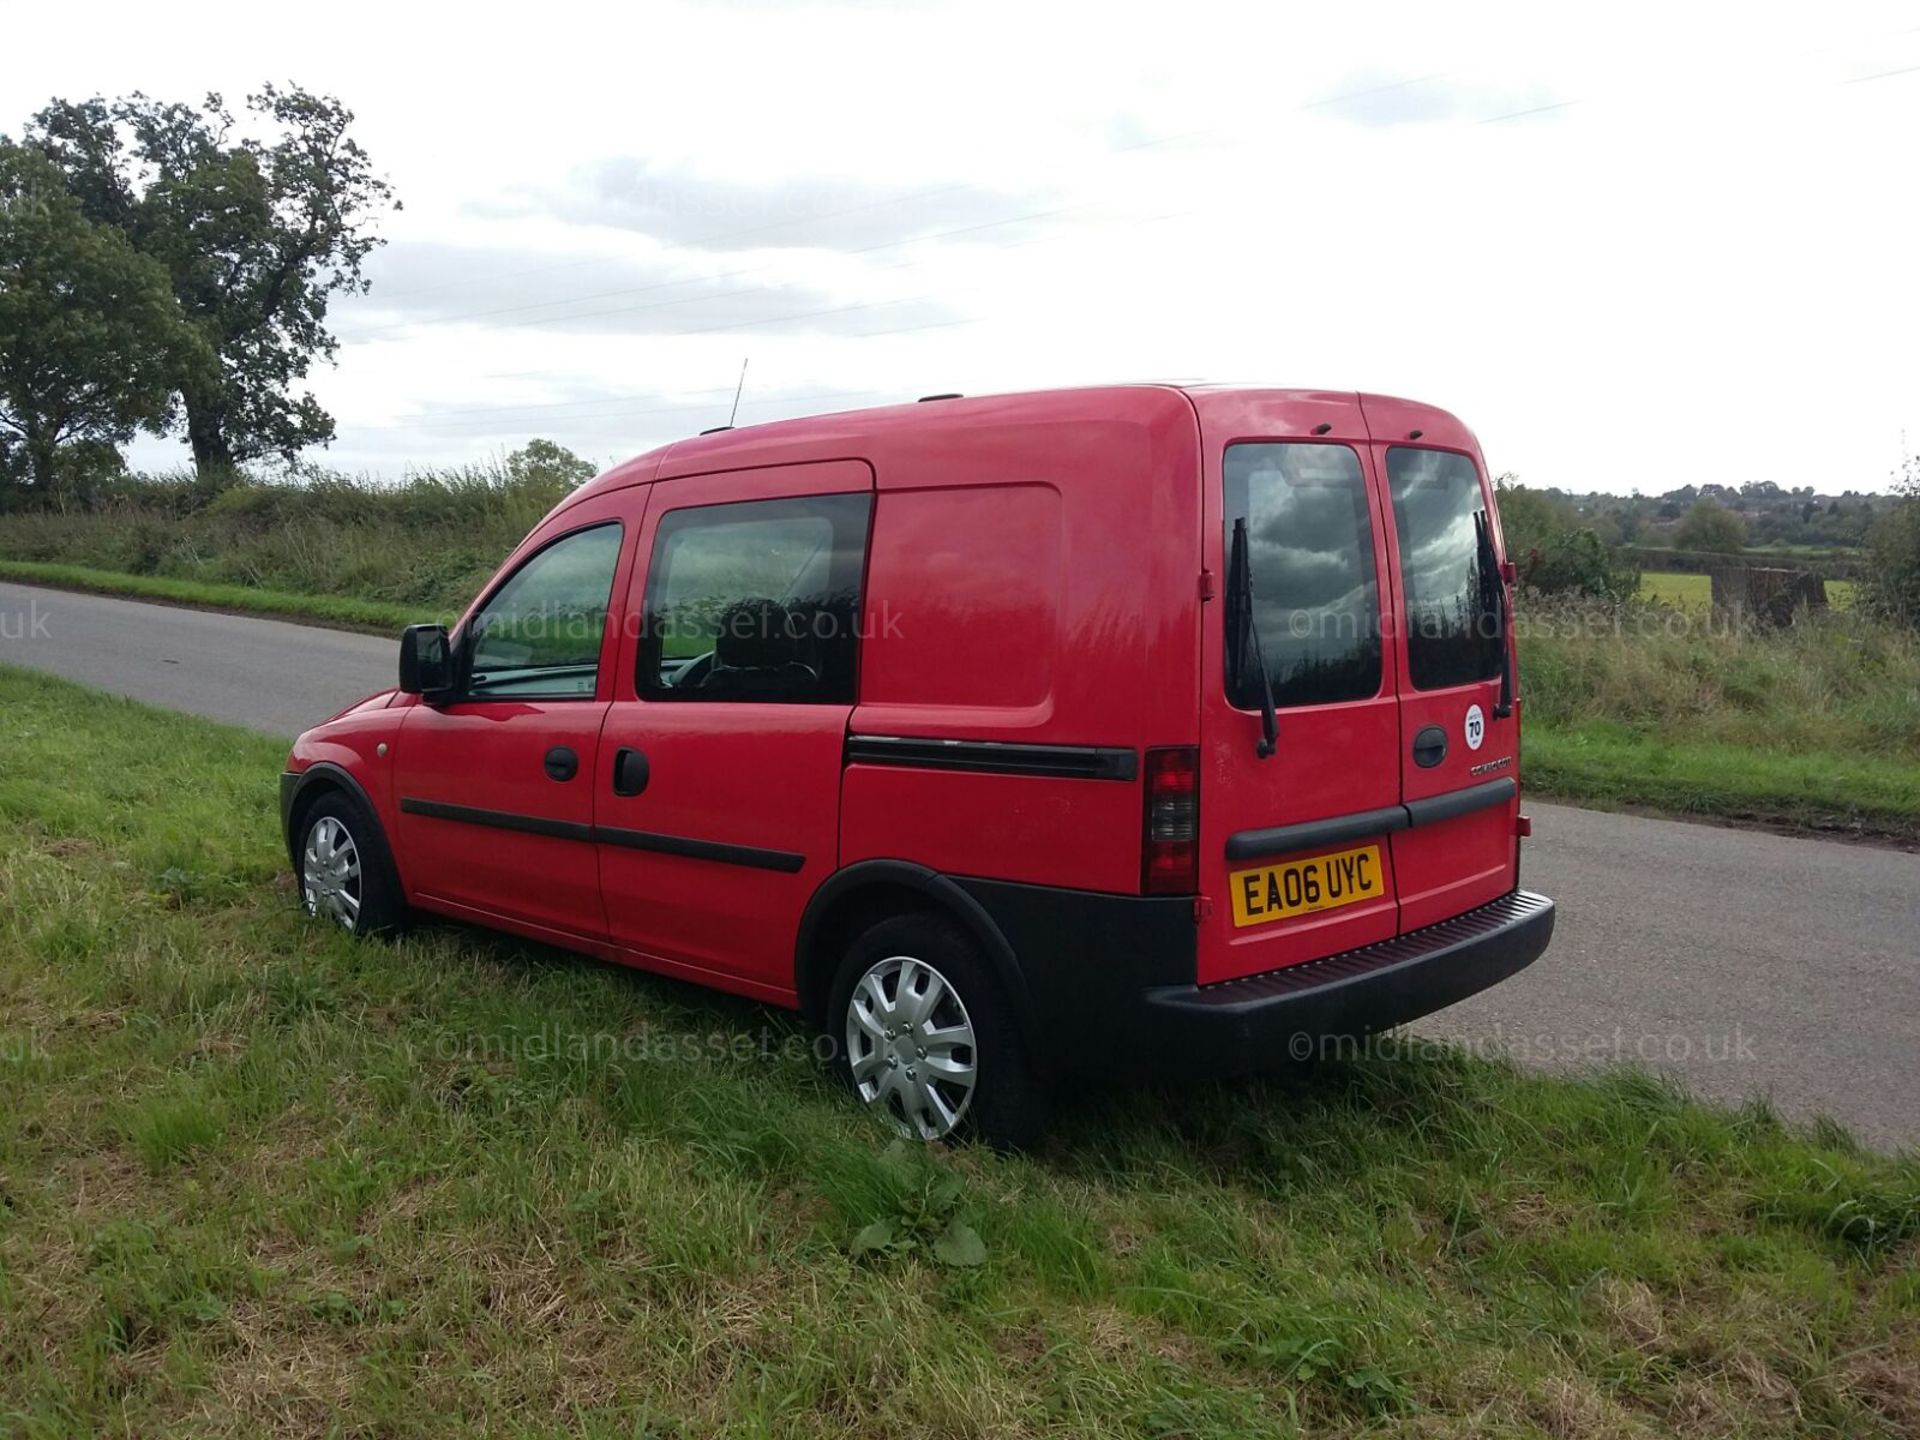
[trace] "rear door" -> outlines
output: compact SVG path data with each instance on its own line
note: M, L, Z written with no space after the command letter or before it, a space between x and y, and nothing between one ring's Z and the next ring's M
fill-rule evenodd
M639 624L628 638L591 785L601 887L612 940L643 963L765 998L791 1000L798 920L814 890L837 866L840 787L847 724L855 696L858 624L873 483L865 462L847 460L656 481L631 582Z
M1200 890L1213 904L1202 924L1197 979L1205 984L1278 968L1390 938L1398 929L1391 831L1399 821L1401 726L1395 652L1381 640L1390 607L1384 514L1368 475L1368 436L1354 395L1265 395L1241 392L1200 397L1206 492L1201 561L1218 582L1221 602L1206 606L1201 683ZM1258 755L1263 729L1256 667L1229 654L1234 599L1229 572L1235 523L1245 520L1252 613L1275 704L1278 739L1270 757Z
M1397 640L1402 714L1399 771L1410 824L1391 841L1404 931L1431 925L1499 897L1517 884L1518 704L1502 705L1505 664L1510 660L1511 615L1499 569L1499 534L1490 485L1472 435L1442 411L1364 397L1375 434L1374 459L1392 519L1389 537L1394 590L1401 619Z

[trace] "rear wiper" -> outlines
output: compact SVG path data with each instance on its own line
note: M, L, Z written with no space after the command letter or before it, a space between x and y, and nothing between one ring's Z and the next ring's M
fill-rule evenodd
M1230 552L1226 595L1229 615L1229 659L1236 699L1241 692L1249 661L1258 670L1263 738L1256 745L1256 758L1263 760L1273 755L1277 748L1277 719L1270 676L1264 661L1254 617L1247 520L1244 516L1235 520Z
M1490 518L1486 509L1474 513L1479 568L1481 572L1482 603L1489 609L1496 638L1500 648L1500 694L1494 713L1495 719L1511 716L1513 705L1513 663L1506 630L1505 582L1493 544Z

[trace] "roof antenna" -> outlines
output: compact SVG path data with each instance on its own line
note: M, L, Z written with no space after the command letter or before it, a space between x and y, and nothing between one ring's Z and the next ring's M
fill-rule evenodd
M729 416L728 428L732 428L735 421L750 357L744 357L732 409Z

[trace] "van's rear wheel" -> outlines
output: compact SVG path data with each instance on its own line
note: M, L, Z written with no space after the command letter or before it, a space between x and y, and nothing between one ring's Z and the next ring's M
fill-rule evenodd
M839 1022L840 1068L859 1098L903 1135L927 1142L974 1135L996 1144L1019 1148L1036 1142L1046 1126L1047 1088L1029 1059L1002 987L959 926L943 918L913 914L880 922L855 940L838 975L829 1012Z

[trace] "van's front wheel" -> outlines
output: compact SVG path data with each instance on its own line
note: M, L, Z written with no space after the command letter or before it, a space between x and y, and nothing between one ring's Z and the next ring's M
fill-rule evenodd
M1004 992L963 931L950 920L919 915L890 918L868 930L851 946L836 983L830 1014L840 1019L840 1068L858 1096L905 1136L930 1141L975 1135L1000 1146L1023 1147L1036 1142L1045 1128L1047 1088L1028 1058Z
M346 795L335 793L320 798L303 818L298 849L300 899L305 913L356 934L385 934L397 929L404 915L404 903L377 823Z

